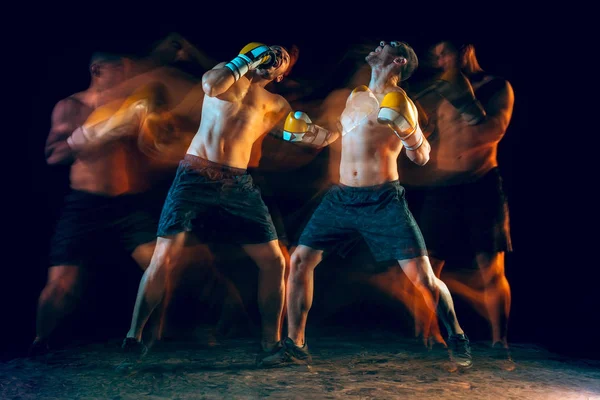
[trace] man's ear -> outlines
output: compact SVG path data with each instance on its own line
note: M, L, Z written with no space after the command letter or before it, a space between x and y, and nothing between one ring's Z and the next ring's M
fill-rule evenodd
M392 61L396 64L401 66L406 64L407 63L407 59L403 57L397 57Z
M95 63L90 66L90 74L95 77L101 76L100 75L101 73L100 68L98 64Z

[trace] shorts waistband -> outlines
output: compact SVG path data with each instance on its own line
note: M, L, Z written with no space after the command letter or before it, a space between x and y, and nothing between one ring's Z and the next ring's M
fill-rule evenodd
M246 169L233 167L226 165L217 163L191 154L186 154L184 157L184 161L191 167L195 169L208 169L220 172L226 175L233 176L237 176L249 174Z
M368 186L348 186L341 183L336 184L338 187L345 191L361 192L366 191L370 192L380 190L391 187L397 187L401 186L399 180L385 182L381 184Z

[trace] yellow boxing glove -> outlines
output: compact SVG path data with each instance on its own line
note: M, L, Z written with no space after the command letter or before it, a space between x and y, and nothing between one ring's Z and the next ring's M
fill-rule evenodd
M415 150L419 148L423 142L424 137L419 127L418 120L418 112L416 106L404 91L394 91L386 94L381 103L377 119L380 124L388 125L396 134L400 138L407 150Z
M253 42L246 45L234 59L224 66L232 71L236 82L238 80L250 70L252 70L262 64L273 62L275 58L275 54L270 47L261 43Z
M318 147L326 146L333 135L330 131L313 123L306 113L299 111L293 112L293 111L288 114L284 125L283 136L284 140L292 142L303 142L303 143Z

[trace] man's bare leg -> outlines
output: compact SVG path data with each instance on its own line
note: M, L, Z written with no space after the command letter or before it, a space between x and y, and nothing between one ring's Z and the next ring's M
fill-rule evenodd
M445 344L445 342L440 331L436 312L432 311L430 307L424 302L424 298L419 290L415 286L416 291L413 290L413 315L415 319L415 332L416 336L422 336L423 339L428 341L425 344L430 347L438 343ZM440 279L442 270L446 261L431 257L429 257L430 263L435 276Z
M456 316L452 297L445 283L435 276L428 257L424 256L406 260L399 260L398 262L407 276L422 294L430 309L435 312L444 324L449 335L448 345L451 353L451 357L456 364L464 368L468 368L472 366L469 341L459 324Z
M288 281L287 305L288 313L288 337L293 340L297 346L302 347L306 341L305 335L308 313L312 305L314 288L314 270L321 261L324 253L320 250L316 250L306 246L299 245L291 256L290 273Z
M167 289L169 274L175 266L179 255L185 243L187 233L183 232L171 238L159 237L149 266L145 271L141 279L134 308L130 329L127 334L127 338L135 338L137 342L141 342L144 327L155 308L161 303Z
M82 291L84 275L82 268L72 265L61 265L49 267L47 282L39 297L37 310L36 325L36 337L30 349L30 355L33 355L41 350L40 346L46 346L46 342L61 320L66 316L71 313L79 301Z
M145 271L150 265L156 246L156 240L142 244L136 247L132 253L131 256L142 270ZM167 291L161 305L159 314L153 313L149 320L152 326L154 327L152 337L157 340L161 340L166 322L165 323L166 311L166 307L169 302L169 291Z
M507 335L509 315L511 306L511 292L509 283L505 275L505 270L504 266L505 256L504 252L491 254L479 253L476 257L479 268L483 279L484 291L483 296L488 315L488 319L492 329L492 345L499 344L504 348L508 347Z
M430 310L438 315L450 335L464 333L458 322L455 314L453 301L450 293L445 283L435 276L428 257L418 257L408 260L398 260L399 264L409 279L421 293Z
M131 256L141 269L144 271L148 268L151 262L156 246L156 240L150 242L139 245L134 250L131 254Z
M281 335L280 326L283 313L283 309L285 294L285 283L284 279L285 269L285 259L279 246L278 240L274 240L267 243L246 245L242 246L244 250L257 265L259 269L258 298L258 303L261 315L261 329L262 335L261 344L263 351L269 351L276 347L281 339Z
M285 262L284 278L284 285L288 281L290 270L290 253L286 245L284 245L280 240L279 245L282 252ZM282 307L282 312L280 320L280 325L279 329L282 333L286 328L285 323L287 315L287 297L284 293L284 303Z

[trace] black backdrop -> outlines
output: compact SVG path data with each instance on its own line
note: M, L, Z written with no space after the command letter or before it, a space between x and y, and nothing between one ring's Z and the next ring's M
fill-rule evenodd
M508 132L501 144L499 157L510 202L515 253L507 258L507 273L513 289L511 340L541 343L557 351L584 357L597 357L598 351L595 330L597 298L591 276L595 266L587 256L590 250L576 227L585 217L576 216L581 212L588 213L577 191L580 181L568 172L570 155L562 145L564 122L556 122L558 116L553 99L544 90L553 81L547 65L548 57L542 50L549 36L532 29L533 18L509 7L497 14L430 11L425 9L410 13L388 12L384 9L327 13L320 10L297 10L294 6L275 7L275 11L263 12L268 5L253 6L234 15L198 6L191 9L175 6L141 10L113 8L100 13L86 5L83 10L42 10L14 34L16 74L7 75L7 84L15 90L6 119L19 121L5 135L14 135L18 142L9 148L4 174L8 204L3 218L8 241L4 252L3 279L4 337L0 352L8 357L20 354L34 336L35 303L45 280L48 242L67 183L66 169L46 167L42 148L48 131L52 107L59 100L88 86L87 64L91 53L98 50L127 51L143 49L172 31L179 32L199 48L220 60L227 59L248 41L296 43L302 52L294 73L297 78L315 79L355 43L383 39L408 41L418 52L440 37L464 37L476 42L481 65L485 70L505 77L512 83L516 97L513 119ZM90 325L96 317L128 326L131 296L113 294L110 307L95 307L99 314L87 318ZM130 290L140 277L134 268L125 269L117 288ZM109 317L118 308L126 308L116 320Z

